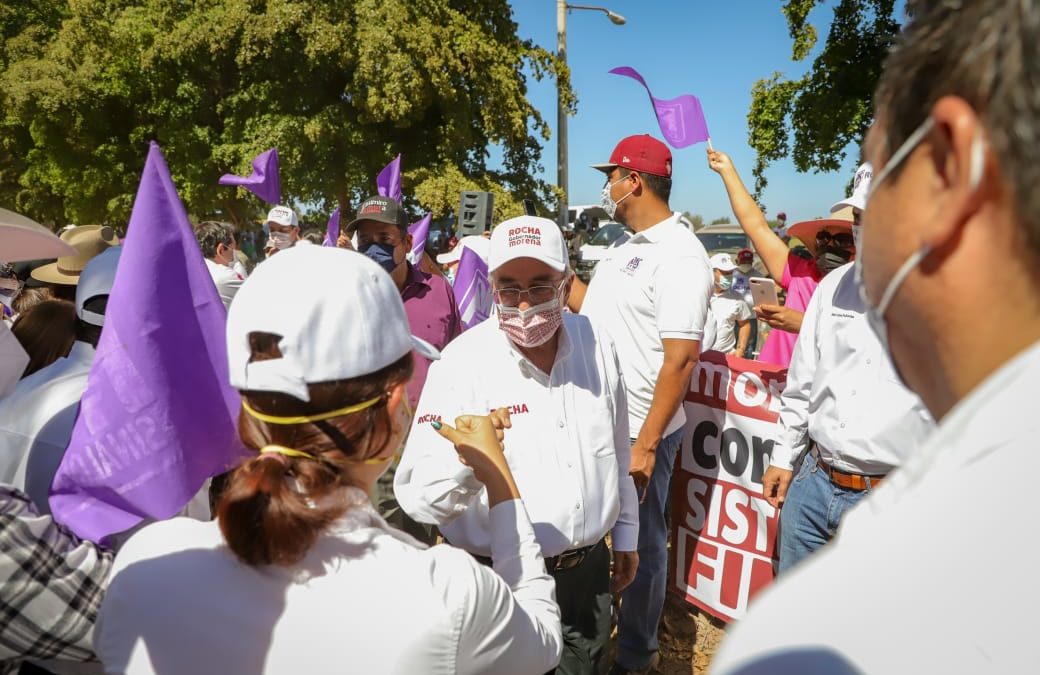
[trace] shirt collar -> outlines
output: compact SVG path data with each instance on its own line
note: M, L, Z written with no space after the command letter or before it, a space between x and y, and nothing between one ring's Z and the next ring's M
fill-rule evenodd
M678 224L681 213L673 212L671 216L647 229L633 235L629 241L636 243L640 243L644 242L651 243L659 243L671 228Z
M408 269L408 273L406 278L404 287L402 290L402 295L406 294L412 287L417 285L432 288L429 282L431 275L420 270L417 266L407 261Z

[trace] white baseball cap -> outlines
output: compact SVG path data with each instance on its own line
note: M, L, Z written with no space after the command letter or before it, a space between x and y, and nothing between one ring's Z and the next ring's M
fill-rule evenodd
M380 266L362 253L333 247L309 246L286 249L257 267L237 293L227 316L227 346L231 385L240 390L278 392L309 402L308 384L349 379L373 373L399 360L413 349L427 359L439 359L439 353L433 346L411 335L400 294L393 280ZM250 363L249 335L255 331L280 335L279 347L283 357Z
M726 253L719 253L712 256L709 260L712 269L717 269L723 272L729 272L738 269L730 254Z
M265 230L268 223L274 223L283 226L298 227L299 223L297 215L292 209L286 206L278 205L273 208L269 211L265 225Z
M563 272L568 267L568 257L566 245L560 230L554 221L540 217L524 215L504 221L494 228L490 240L488 259L489 272L514 259L525 257L533 258L547 264L556 271Z
M107 249L89 261L80 275L76 290L76 315L78 319L95 326L104 326L104 315L84 309L84 305L90 300L96 297L110 295L114 282L119 261L121 256L122 246L115 246Z
M451 251L436 256L437 262L442 265L459 262L464 248L468 248L478 254L486 265L488 261L490 242L489 238L479 235L470 235L462 238Z
M831 212L833 213L847 207L852 207L861 211L865 209L866 200L873 173L871 163L863 163L858 168L855 175L852 195L845 199L834 204L831 208Z

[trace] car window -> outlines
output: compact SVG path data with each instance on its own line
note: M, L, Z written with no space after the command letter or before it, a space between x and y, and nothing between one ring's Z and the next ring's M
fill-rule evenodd
M611 223L600 228L591 238L588 243L594 246L608 246L627 233L627 227L618 223Z
M742 233L705 233L701 232L696 234L708 252L724 250L729 251L734 251L750 247L748 237Z

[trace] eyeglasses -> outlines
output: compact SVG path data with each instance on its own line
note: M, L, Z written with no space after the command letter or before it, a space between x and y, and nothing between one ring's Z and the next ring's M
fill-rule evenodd
M558 285L554 286L550 285L541 285L530 287L529 289L523 290L516 288L509 288L495 289L494 294L495 302L507 307L514 307L518 306L523 295L527 296L531 305L538 305L552 300L563 286L564 281L561 281Z
M816 244L819 246L828 246L832 245L839 248L846 249L854 248L855 241L852 235L848 233L842 233L832 234L822 229L816 236Z

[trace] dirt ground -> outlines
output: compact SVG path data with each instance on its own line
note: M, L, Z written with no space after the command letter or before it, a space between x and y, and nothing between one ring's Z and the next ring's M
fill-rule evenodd
M661 659L656 672L662 675L706 675L713 656L723 635L725 624L715 619L677 598L668 596L660 631ZM613 651L615 647L613 641L608 648L609 658L605 659L606 669L613 661Z

